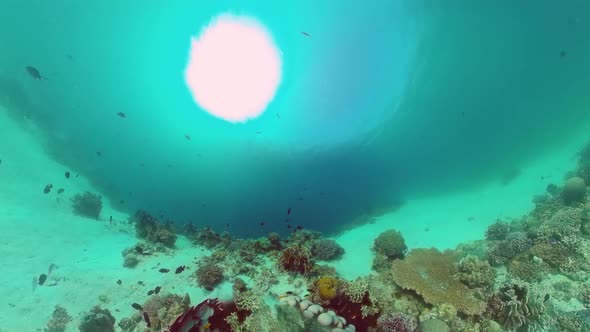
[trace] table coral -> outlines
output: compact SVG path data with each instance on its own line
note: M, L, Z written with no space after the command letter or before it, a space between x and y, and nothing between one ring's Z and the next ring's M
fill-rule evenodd
M474 291L453 277L452 269L455 258L453 254L449 252L442 253L435 249L414 249L410 253L404 260L397 260L393 262L392 267L393 278L396 284L405 289L413 290L423 298L425 302L434 305L438 305L446 303L451 304L459 311L469 315L475 315L483 313L487 304L474 296Z

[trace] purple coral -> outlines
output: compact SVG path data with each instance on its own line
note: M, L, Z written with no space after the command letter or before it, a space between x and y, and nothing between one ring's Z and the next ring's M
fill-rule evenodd
M377 326L380 331L389 332L414 332L417 327L412 317L408 315L401 313L396 312L380 316L377 321Z

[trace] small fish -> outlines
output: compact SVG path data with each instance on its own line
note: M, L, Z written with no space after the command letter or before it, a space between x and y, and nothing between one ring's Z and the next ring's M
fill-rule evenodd
M544 303L545 303L550 300L550 296L551 297L549 293L547 293L544 298L543 304Z
M265 222L260 222L259 224L260 226L264 226L265 224Z
M122 112L120 112L116 113L117 117L118 115L119 117L125 119L123 118L127 118L126 114Z
M120 279L115 282L119 285L123 284L122 283L122 279L121 281Z
M46 274L41 274L38 279L38 284L42 286L46 281L48 277Z
M262 131L257 131L256 134L262 134Z
M143 255L144 251L140 246L136 246L135 249L139 254Z
M103 155L102 154L100 151L96 151L96 155L99 157Z
M179 266L175 271L175 274L179 274L183 272L186 268L186 266L185 265L181 265L183 266Z
M59 188L57 192L57 194L62 194L64 192L64 188Z
M142 281L138 281L138 283L137 281L138 285L145 286L145 283Z
M164 268L162 268L158 270L160 271L158 272L163 273L167 273L171 270Z
M156 295L160 292L161 288L162 287L158 286L154 289L154 292Z
M560 57L563 58L567 55L567 52L563 50L561 51L560 52Z
M71 172L67 171L64 173L65 178L68 179L69 179L71 174L69 173Z
M25 68L29 75L35 79L42 80L46 79L41 75L39 70L37 68L30 66L26 66Z
M189 135L185 134L184 136L187 140L191 140L191 137Z
M291 208L288 208L287 214L290 215L291 212Z
M151 324L149 316L147 312L143 312L143 316L144 320L145 321L148 328L151 328Z
M113 222L113 218L114 217L110 216L109 221L111 224Z
M139 310L141 310L139 311L143 310L143 308L140 304L136 303L134 303L131 305L134 309Z
M150 296L154 294L154 290L151 290L147 292L147 295Z
M47 184L49 185L46 185L43 191L46 194L48 194L51 190L53 188L52 184Z
M120 200L119 203L120 205L121 203L121 205L125 203L125 201L124 200Z
M303 228L303 226L299 225L295 228L298 230L302 230Z
M311 35L309 33L302 31L301 34L307 37L311 37Z
M280 119L280 117L279 113L276 113L277 120L278 119Z
M290 229L293 227L291 225L287 225L287 228Z
M52 263L52 264L49 265L48 272L48 274L49 276L56 267L56 265Z

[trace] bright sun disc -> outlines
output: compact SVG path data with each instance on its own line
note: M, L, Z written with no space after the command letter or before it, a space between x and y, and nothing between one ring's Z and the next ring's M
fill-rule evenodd
M281 62L280 53L267 30L260 22L250 17L225 14L217 17L205 28L199 37L192 40L189 58L185 73L185 80L197 104L211 114L231 122L241 122L258 117L273 99L281 79Z

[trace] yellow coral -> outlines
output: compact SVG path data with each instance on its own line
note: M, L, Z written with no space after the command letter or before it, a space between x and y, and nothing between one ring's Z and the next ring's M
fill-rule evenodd
M450 304L454 306L457 310L469 315L475 315L483 313L486 307L486 302L475 298L473 291L452 276L452 268L454 261L454 255L448 252L442 253L435 249L414 249L410 253L404 260L397 260L392 263L393 277L396 284L405 289L413 290L421 296L425 302L433 305Z
M319 295L322 300L327 301L331 300L336 297L337 292L338 280L334 278L328 277L321 277L316 283Z

